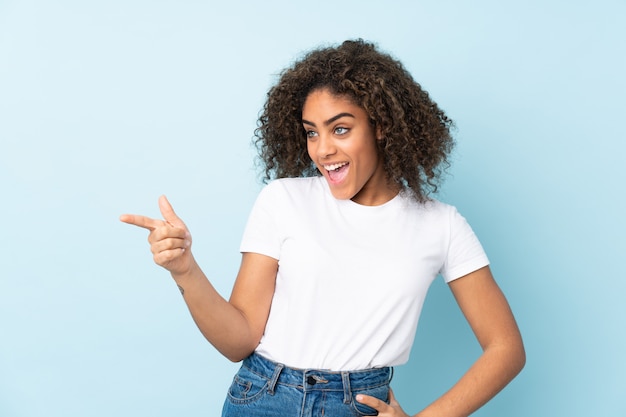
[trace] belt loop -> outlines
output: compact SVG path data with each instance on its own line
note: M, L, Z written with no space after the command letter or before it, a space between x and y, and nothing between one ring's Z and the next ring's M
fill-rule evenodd
M276 364L272 377L269 383L268 392L268 394L273 395L274 395L274 390L281 372L284 367L284 365L279 363L280 364Z
M394 367L390 367L390 371L389 382L390 384L392 380L394 375Z
M344 394L344 403L346 404L350 404L352 400L350 381L350 373L345 371L341 372Z

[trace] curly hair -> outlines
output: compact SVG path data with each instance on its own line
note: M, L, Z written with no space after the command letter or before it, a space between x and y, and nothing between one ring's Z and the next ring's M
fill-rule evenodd
M347 97L366 111L374 127L382 133L382 140L378 141L379 152L383 155L383 165L388 181L409 192L419 201L426 201L430 192L436 192L443 169L449 166L448 158L454 144L450 131L453 123L413 78L399 61L387 54L378 51L375 45L359 39L346 41L337 47L327 47L313 50L281 73L277 84L270 89L255 132L255 141L265 172L265 181L275 178L316 176L320 175L308 155L306 139L301 117L304 102L313 90L326 89L334 95Z

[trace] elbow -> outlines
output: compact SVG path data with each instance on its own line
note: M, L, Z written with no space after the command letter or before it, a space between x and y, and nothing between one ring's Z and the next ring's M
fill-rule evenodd
M521 338L510 338L507 340L503 340L498 343L495 343L487 347L485 347L484 352L496 362L493 363L499 363L498 366L507 377L508 380L511 380L521 372L526 363L526 355L523 343Z
M520 341L517 351L515 363L516 363L516 374L520 373L524 367L526 363L526 354L524 346L522 342Z
M245 358L246 357L231 355L225 355L226 358L233 363L238 363L244 360Z
M237 363L242 361L252 354L253 354L256 347L252 348L238 349L220 350L220 353L230 361L234 363Z
M207 338L220 354L231 362L236 363L240 362L252 354L253 354L259 343L260 338L251 340L240 337L236 338L234 337L230 337L220 343L215 343Z
M526 354L524 346L520 337L518 340L509 344L508 353L508 362L510 371L513 377L520 373L524 367L526 363Z
M221 351L222 355L228 359L230 361L234 363L237 363L242 361L253 353L253 351L233 351L227 352Z

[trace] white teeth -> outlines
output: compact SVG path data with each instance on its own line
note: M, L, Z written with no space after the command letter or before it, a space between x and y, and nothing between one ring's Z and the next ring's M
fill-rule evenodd
M337 169L345 165L347 165L347 162L340 162L342 163L338 163L330 165L324 165L324 168L329 171L332 171Z

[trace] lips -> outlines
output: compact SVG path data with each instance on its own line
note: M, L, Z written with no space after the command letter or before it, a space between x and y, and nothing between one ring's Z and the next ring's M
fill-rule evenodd
M324 167L328 173L328 177L331 183L335 184L340 182L344 180L348 173L349 169L349 163L345 162L341 162L343 163L339 163L328 165L324 165Z
M328 171L333 171L349 163L345 162L338 162L340 163L328 164L322 166Z

